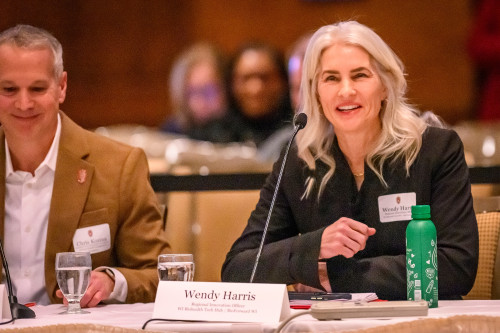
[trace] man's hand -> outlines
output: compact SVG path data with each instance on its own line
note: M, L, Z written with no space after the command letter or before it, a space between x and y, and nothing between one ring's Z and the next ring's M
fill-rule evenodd
M114 288L114 282L105 272L100 272L92 271L89 286L86 291L80 302L81 308L88 307L94 307L98 305L101 301L105 300L109 297L112 292ZM60 289L56 291L56 296L60 298L64 297ZM64 298L63 301L66 306L67 304L67 300Z
M338 255L342 255L347 258L350 258L360 251L364 249L368 238L369 237L375 234L376 230L369 227L365 224L346 217L342 217L324 230L321 241L319 259L327 259Z

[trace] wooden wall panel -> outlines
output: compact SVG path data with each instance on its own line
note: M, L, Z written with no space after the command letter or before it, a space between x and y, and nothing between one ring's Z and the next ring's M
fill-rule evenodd
M385 0L320 1L304 0L248 0L228 1L206 0L44 0L1 0L0 5L0 30L19 23L33 24L49 30L62 42L65 52L65 65L69 75L69 89L67 99L62 108L79 123L88 128L117 123L135 123L153 126L158 125L168 113L167 76L173 59L181 50L197 40L212 40L230 53L241 43L250 39L260 39L274 44L284 50L301 34L333 21L353 18L374 28L396 51L407 66L411 100L425 109L432 109L450 123L469 118L474 88L472 68L464 49L464 45L470 22L470 6L467 0L444 1L422 0L395 1Z

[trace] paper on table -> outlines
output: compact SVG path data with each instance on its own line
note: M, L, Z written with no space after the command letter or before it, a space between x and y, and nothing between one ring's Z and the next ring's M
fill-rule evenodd
M350 294L352 295L351 301L367 301L365 302L373 301L378 299L378 296L375 294L377 293L354 293Z

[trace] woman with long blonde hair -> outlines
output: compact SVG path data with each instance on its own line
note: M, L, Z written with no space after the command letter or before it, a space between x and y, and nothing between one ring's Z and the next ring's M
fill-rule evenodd
M329 291L352 292L375 292L381 299L406 299L405 230L411 216L411 205L430 205L432 219L438 229L439 299L458 299L471 289L476 275L478 256L478 231L472 204L468 171L461 141L456 133L443 127L433 116L430 122L407 101L404 67L395 53L373 30L355 21L348 21L321 27L311 38L304 59L301 87L301 111L308 116L308 124L297 136L296 145L292 146L254 280L260 282L296 284L302 289L314 288ZM223 281L248 281L259 245L283 157L283 153L262 189L260 199L245 229L228 254L222 272Z

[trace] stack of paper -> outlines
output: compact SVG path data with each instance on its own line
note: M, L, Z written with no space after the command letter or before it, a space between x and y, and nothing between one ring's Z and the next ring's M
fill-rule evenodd
M351 296L351 301L356 301L358 302L363 301L368 302L373 301L378 299L376 293L352 293Z

